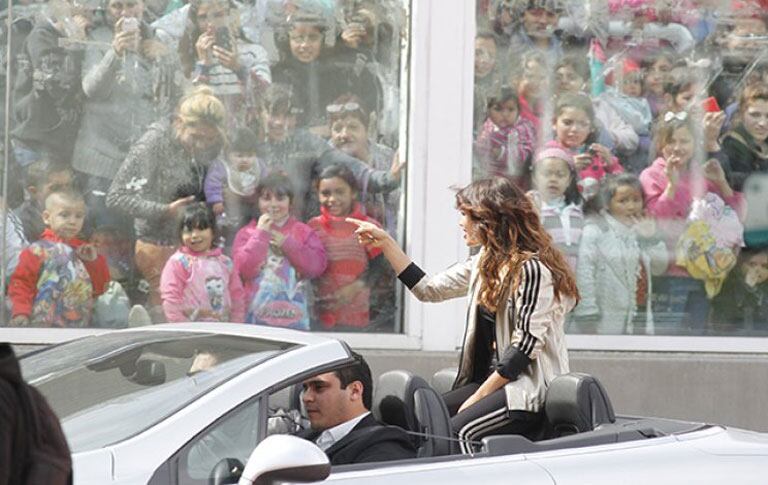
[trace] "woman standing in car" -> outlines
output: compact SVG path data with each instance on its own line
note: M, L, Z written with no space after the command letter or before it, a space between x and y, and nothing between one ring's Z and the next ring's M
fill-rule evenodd
M470 301L458 374L452 390L444 395L464 454L473 451L472 443L488 435L507 433L524 434L536 429L540 423L547 386L557 375L570 372L564 334L564 323L567 315L578 300L575 278L568 264L540 223L532 203L508 178L495 177L474 182L456 193L456 205L462 216L460 223L467 246L480 246L478 254L434 276L428 276L402 251L397 242L383 230L371 224L353 220L359 227L357 234L361 244L380 248L400 279L419 300L436 302L467 295Z

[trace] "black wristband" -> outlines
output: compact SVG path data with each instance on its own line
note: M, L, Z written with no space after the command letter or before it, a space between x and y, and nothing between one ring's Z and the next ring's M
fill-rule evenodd
M515 380L523 371L529 367L532 361L529 356L524 353L514 346L509 346L504 352L500 362L496 366L496 371L503 377L510 380Z
M398 279L410 289L412 289L426 274L422 269L418 267L415 263L411 262L399 275L398 273Z

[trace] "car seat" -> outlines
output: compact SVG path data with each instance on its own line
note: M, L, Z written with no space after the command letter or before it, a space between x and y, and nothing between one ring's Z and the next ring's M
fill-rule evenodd
M379 378L374 394L372 411L375 418L385 424L398 426L412 433L420 433L412 436L420 456L439 456L452 454L456 451L449 414L442 397L422 378L406 371L396 370L384 373Z
M590 431L602 424L614 423L616 419L612 405L602 384L593 376L582 373L571 373L557 376L550 384L546 394L545 403L545 412L546 420L545 439L554 438Z

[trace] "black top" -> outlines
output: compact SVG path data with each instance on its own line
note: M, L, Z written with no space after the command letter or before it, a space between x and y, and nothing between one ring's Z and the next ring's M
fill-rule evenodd
M495 366L497 356L495 344L496 340L495 327L496 314L478 304L476 321L475 342L475 360L473 364L473 377L472 382L480 384L484 382Z

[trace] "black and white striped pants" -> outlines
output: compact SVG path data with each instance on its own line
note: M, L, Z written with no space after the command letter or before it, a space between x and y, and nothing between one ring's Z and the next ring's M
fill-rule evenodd
M503 387L468 408L457 414L458 409L464 401L472 395L480 386L475 383L471 383L460 388L450 391L443 396L452 418L453 429L459 440L462 453L467 454L479 451L479 441L486 436L502 434L525 434L535 429L542 422L542 414L524 411L511 411L507 409L506 397Z

